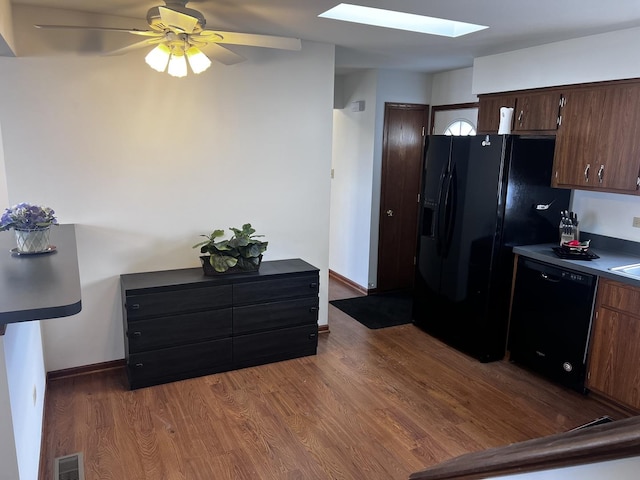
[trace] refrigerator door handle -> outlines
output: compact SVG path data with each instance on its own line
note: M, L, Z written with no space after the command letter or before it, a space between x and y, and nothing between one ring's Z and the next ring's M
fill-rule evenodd
M447 192L445 196L444 212L445 222L445 226L443 234L443 258L447 257L451 248L452 239L455 226L457 199L457 177L456 166L455 163L448 177L447 188Z
M436 251L438 256L443 257L444 252L446 229L446 203L448 195L450 176L450 172L445 168L441 177L441 183L439 193L437 217L435 233L436 243Z

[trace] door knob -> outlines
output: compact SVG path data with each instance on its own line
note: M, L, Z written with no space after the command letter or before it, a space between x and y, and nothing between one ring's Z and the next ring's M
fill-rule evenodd
M386 212L387 216L392 217L393 215L393 210L389 209Z

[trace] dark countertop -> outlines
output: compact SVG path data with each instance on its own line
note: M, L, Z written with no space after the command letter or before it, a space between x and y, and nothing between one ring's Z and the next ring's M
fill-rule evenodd
M49 241L57 248L53 252L34 255L18 255L10 252L16 245L14 230L0 232L0 325L17 322L69 316L81 312L81 291L76 247L75 226L71 224L52 226Z
M552 248L560 245L556 244L542 244L513 247L513 253L554 265L584 273L591 274L640 287L640 279L626 274L611 271L609 268L632 264L640 263L640 243L614 239L610 242L607 237L594 236L590 245L590 250L601 258L590 260L576 260L562 259L555 254Z

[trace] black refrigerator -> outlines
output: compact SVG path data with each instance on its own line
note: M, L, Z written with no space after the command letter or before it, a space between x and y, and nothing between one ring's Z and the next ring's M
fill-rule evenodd
M463 137L434 135L426 138L418 245L412 315L414 324L453 347L484 362L503 359L506 352L509 304L513 272L513 246L559 241L559 226L562 210L569 210L571 190L550 188L555 141L554 137L524 137L508 135L471 136Z

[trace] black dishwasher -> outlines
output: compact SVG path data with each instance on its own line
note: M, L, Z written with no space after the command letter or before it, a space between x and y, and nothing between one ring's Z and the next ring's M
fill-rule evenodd
M509 360L574 390L585 393L586 358L597 277L545 263L519 256L513 296L508 346Z

